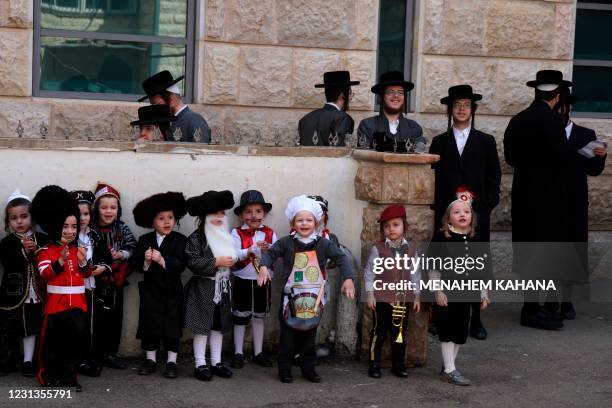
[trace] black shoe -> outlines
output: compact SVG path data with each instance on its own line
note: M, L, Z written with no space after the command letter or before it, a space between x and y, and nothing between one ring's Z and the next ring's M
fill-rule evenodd
M164 370L163 375L166 378L177 378L178 374L178 368L176 363L172 362L167 362Z
M75 379L76 380L64 381L59 381L59 382L56 386L72 388L75 388L75 392L82 392L82 387L80 383ZM51 386L55 386L53 385L48 385Z
M561 303L560 314L562 319L567 320L574 320L576 316L576 312L575 310L572 302L563 302Z
M547 312L554 313L559 311L559 303L556 301L546 301L543 306L542 308L546 310Z
M22 373L24 377L34 377L35 375L35 371L33 363L30 361L28 361L23 363L22 368Z
M272 367L273 365L272 361L262 352L255 356L254 356L252 361L257 364L263 367Z
M481 340L486 340L488 334L481 321L476 321L478 322L472 322L470 326L470 336L476 339Z
M408 377L408 372L403 364L396 364L398 365L393 365L391 369L391 373L400 378L404 378Z
M375 379L381 378L381 370L380 363L372 361L370 361L369 364L368 371L368 375L373 378L377 378Z
M139 376L140 375L149 375L155 373L157 368L157 363L150 359L148 359L142 363L138 371Z
M292 383L293 381L293 377L291 371L291 370L284 369L280 369L279 372L279 380L283 383Z
M102 360L103 367L104 366L110 368L116 369L120 369L122 370L127 368L127 364L121 359L117 356L115 355L111 355L106 357Z
M102 367L93 361L84 361L79 364L78 369L79 374L91 377L99 377L101 374Z
M527 313L523 310L521 313L521 319L520 323L524 326L529 327L547 330L556 330L561 329L563 325L562 321L557 319L551 318L551 316L543 310L538 310Z
M209 366L205 365L201 365L194 369L194 377L202 381L210 381L212 378L212 374Z
M233 372L222 363L218 363L217 365L211 367L211 370L210 370L212 374L222 378L228 378L232 377L233 373Z
M240 369L244 367L245 358L243 354L238 353L234 354L234 355L230 364L231 367L235 369Z
M311 382L316 383L320 383L322 380L321 376L313 370L309 371L302 372L302 377Z

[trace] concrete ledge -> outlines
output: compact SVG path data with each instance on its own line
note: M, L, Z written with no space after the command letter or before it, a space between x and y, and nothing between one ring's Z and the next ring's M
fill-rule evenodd
M391 153L368 150L357 149L352 152L352 157L358 160L385 163L395 163L418 164L429 164L437 162L441 158L437 155L429 154L409 154Z

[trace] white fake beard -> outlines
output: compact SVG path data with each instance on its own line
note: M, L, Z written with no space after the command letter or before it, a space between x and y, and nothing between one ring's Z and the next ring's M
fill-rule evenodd
M217 218L212 214L208 214L205 219L204 230L207 243L210 247L214 256L216 257L225 256L231 256L235 259L237 259L237 254L233 240L229 232L227 216L222 217L222 224L218 226L211 223L211 218Z

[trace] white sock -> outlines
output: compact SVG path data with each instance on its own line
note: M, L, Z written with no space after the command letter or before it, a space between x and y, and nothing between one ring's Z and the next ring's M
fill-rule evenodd
M206 345L208 336L196 334L193 338L193 347L195 360L195 364L196 368L202 365L206 365L206 360L205 356L206 350Z
M441 348L444 365L444 372L449 373L455 370L455 344L452 342L441 342Z
M252 318L252 330L253 340L254 356L259 355L262 351L263 342L264 334L264 318Z
M31 362L32 360L36 342L36 335L29 335L31 336L24 337L23 340L24 358L23 362Z
M167 354L167 361L168 363L173 362L171 363L176 363L177 358L177 354L176 352L168 351Z
M211 365L214 366L221 362L221 355L223 338L223 334L219 331L212 330L210 336L210 343L211 361Z
M156 363L156 350L150 351L147 350L146 353L146 358L149 360L155 361Z
M459 344L453 343L454 345L454 359L456 360L460 346Z
M246 326L244 325L234 325L234 338L235 354L243 354L243 348Z

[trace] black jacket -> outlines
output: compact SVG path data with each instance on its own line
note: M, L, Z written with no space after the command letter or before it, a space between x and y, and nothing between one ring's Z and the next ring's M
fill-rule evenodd
M354 121L350 115L343 111L338 110L335 106L326 103L322 108L312 111L301 118L298 125L301 146L330 146L330 136L337 135L338 137L337 146L345 146L344 138L346 134L352 134L354 127ZM317 138L316 143L312 139L316 130Z
M421 143L426 144L426 140L423 134L421 126L413 120L407 118L400 113L398 131L395 135L391 134L389 127L389 122L386 116L382 112L378 115L364 119L360 122L357 133L359 147L366 148L372 147L372 141L375 133L386 133L386 139L391 140L395 140L399 143L404 143L409 140L412 144ZM365 145L358 139L365 136Z

